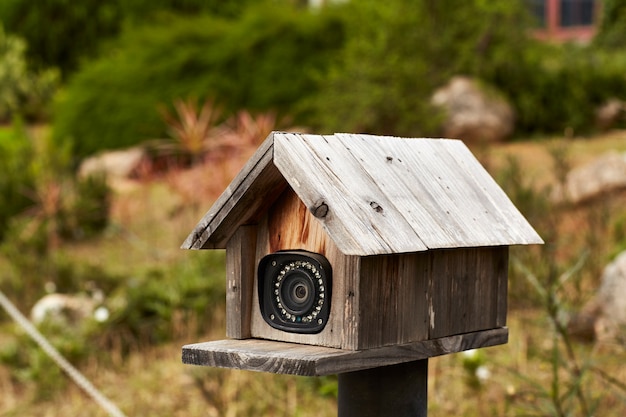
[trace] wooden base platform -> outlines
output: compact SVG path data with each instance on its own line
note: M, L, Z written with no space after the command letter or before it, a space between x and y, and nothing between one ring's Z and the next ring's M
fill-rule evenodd
M504 344L508 342L508 327L445 337L438 339L366 350L354 351L256 339L232 340L224 340L200 343L183 346L182 353L182 360L185 364L226 368L306 376L319 376L351 372L409 362L461 351Z

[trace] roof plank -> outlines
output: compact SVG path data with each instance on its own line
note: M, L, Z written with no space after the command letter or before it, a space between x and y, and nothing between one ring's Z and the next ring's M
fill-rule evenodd
M442 248L491 246L543 243L541 239L489 174L461 141L446 139L401 138L352 134L337 134L328 136L273 132L267 139L186 240L182 248L223 248L238 226L254 221L273 201L271 195L276 195L288 184L319 221L339 249L345 254L361 256L421 251Z
M240 225L248 223L251 219L256 217L261 209L268 206L273 202L272 195L277 197L282 189L286 186L286 182L273 163L273 132L268 137L216 201L180 247L184 249L204 249L225 248L227 241ZM269 189L272 193L268 194Z
M403 215L412 229L416 231L427 248L437 248L458 247L460 242L464 237L464 229L455 216L451 216L448 207L453 204L445 190L436 186L437 176L434 170L440 169L441 161L431 160L430 153L421 151L433 139L420 139L419 147L413 146L408 140L390 137L379 137L364 135L337 135L344 141L350 141L351 148L369 167L370 174L380 186L380 191L385 194L395 210Z
M319 219L324 224L327 231L342 252L353 255L422 251L427 249L414 228L408 223L402 213L393 208L393 204L380 189L380 186L370 172L371 168L369 162L358 157L353 148L353 141L344 142L333 136L301 135L281 135L275 138L275 162L294 190L308 207L313 209L322 199L328 208L327 215ZM297 177L297 181L289 180Z
M540 244L545 243L524 217L489 173L484 169L480 163L467 147L461 141L447 141L442 145L451 154L456 166L464 175L467 181L471 183L473 189L480 193L478 197L484 206L489 207L489 213L492 217L487 220L491 226L489 233L496 235L497 231L503 240L506 236L517 244Z

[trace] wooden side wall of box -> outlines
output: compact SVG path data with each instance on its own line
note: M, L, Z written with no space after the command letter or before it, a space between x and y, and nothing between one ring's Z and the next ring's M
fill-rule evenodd
M428 301L430 258L423 253L413 253L409 254L386 255L363 257L361 261L359 291L360 319L361 327L357 348L362 349L399 344L428 339Z
M360 319L361 326L357 349L366 349L413 342L503 327L506 323L507 278L508 270L508 247L488 247L484 248L466 248L366 257L361 258L359 291Z
M434 339L446 336L506 326L507 301L508 259L509 247L496 247L439 250L427 252L431 259L431 270L429 276L429 338Z
M226 260L227 283L226 288L226 336L235 339L245 339L251 337L250 320L253 299L255 298L253 292L253 284L256 266L255 260L257 227L253 225L240 226L227 243Z

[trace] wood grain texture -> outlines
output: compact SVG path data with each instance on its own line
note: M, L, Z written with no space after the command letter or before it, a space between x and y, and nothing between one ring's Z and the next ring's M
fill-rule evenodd
M508 247L494 247L492 248L474 248L430 251L431 265L429 292L429 338L434 339L445 336L499 327L506 323L506 285L502 283L508 279Z
M269 242L268 253L273 253L282 250L289 250L300 249L325 255L330 241L321 224L312 214L293 191L290 187L286 189L269 209L265 218L267 222L267 241Z
M361 256L422 251L427 249L511 245L543 242L463 143L455 140L437 139L408 139L362 135L338 134L331 136L280 134L275 136L274 149L275 164L302 200L311 209L322 201L328 206L328 215L321 220L332 239L344 253Z
M328 214L321 220L331 237L346 254L360 255L401 252L409 252L427 249L414 229L408 224L401 212L392 208L392 203L380 188L385 184L378 184L370 171L375 170L379 173L387 165L385 155L378 155L379 161L367 161L359 158L353 143L345 144L332 136L292 135L282 135L275 143L275 162L288 181L293 178L299 179L290 184L308 207L314 207L322 200L328 208ZM399 241L406 245L397 251ZM393 229L394 233L385 233Z
M273 328L266 323L260 312L258 297L254 297L252 307L252 336L256 337L289 342L313 344L339 348L353 348L357 345L354 340L346 338L352 325L352 337L356 337L356 321L354 317L346 321L346 309L353 311L350 304L356 301L354 296L349 296L349 292L356 293L356 288L348 288L358 277L358 258L344 255L329 238L318 219L306 208L294 192L288 186L259 222L257 236L257 249L255 257L256 265L265 255L282 250L304 250L324 255L332 266L333 276L330 319L320 334L298 334L281 331ZM257 294L258 276L254 281L254 293Z
M321 223L333 241L344 254L361 256L415 252L442 248L496 246L543 243L541 239L463 143L457 140L382 137L366 135L340 134L325 136L273 132L184 242L183 248L223 248L231 234L242 224L254 223L273 201L272 197L281 192L287 182L309 210Z
M256 250L256 226L240 226L227 243L226 256L227 285L226 292L226 336L230 338L242 339L251 337L251 314L256 266L255 260Z
M228 240L240 225L254 223L258 217L272 202L272 197L276 197L286 185L286 181L273 164L273 134L270 134L257 151L217 200L186 239L180 248L187 249L206 249L225 248Z
M464 176L469 187L477 193L476 197L481 199L483 207L487 212L486 217L489 227L485 232L493 237L488 244L474 246L490 246L522 244L543 244L544 242L511 201L506 194L484 168L463 142L446 140L442 142L442 147L449 155L451 165L457 169L457 176ZM505 238L514 243L496 243ZM507 220L502 223L498 220Z
M508 245L542 243L541 239L462 142L443 139L411 139L345 134L325 136L273 132L199 223L182 246L189 249L227 248L227 295L227 336L235 338L252 337L357 351L368 348L417 342L503 327L506 323ZM330 321L319 335L306 335L284 332L272 328L261 318L257 293L256 266L263 256L277 251L299 249L323 254L334 267Z
M508 279L509 257L510 252L509 248L500 248L502 249L497 256L498 265L496 267L500 272L498 279L496 292L498 295L496 302L496 320L495 327L503 327L507 325L508 302Z
M360 280L358 297L360 304L360 335L357 350L389 345L400 344L428 339L428 291L430 262L427 253L369 256L361 259Z
M307 376L318 376L344 373L409 362L466 350L504 344L508 342L508 328L499 328L490 330L451 336L438 339L359 351L354 351L255 339L239 340L225 340L187 345L182 348L182 360L185 364L277 373Z

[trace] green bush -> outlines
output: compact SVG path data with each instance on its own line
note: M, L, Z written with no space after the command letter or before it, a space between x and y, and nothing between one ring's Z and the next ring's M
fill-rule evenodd
M399 135L436 135L442 118L430 104L431 94L457 74L474 77L504 93L515 109L517 135L527 135L571 132L584 134L594 129L596 109L611 98L626 98L626 52L605 52L592 46L547 44L536 41L529 36L532 23L524 2L507 0L490 1L474 0L459 3L452 0L441 0L434 2L412 2L408 0L395 0L384 2L362 0L347 5L347 39L339 62L333 67L329 77L320 79L320 94L311 104L317 129L325 131L351 131Z
M382 134L411 135L435 134L440 120L429 102L434 89L444 84L454 75L461 74L481 77L491 66L511 58L525 45L526 22L520 1L502 0L488 2L477 0L462 2L447 0L424 2L402 0L386 1L366 0L350 3L345 13L348 25L346 42L341 61L335 66L328 79L320 79L321 92L312 105L317 116L320 129L330 131L355 131Z
M163 17L159 25L128 29L101 59L88 64L70 81L64 98L56 109L54 131L55 139L60 142L71 140L78 156L84 156L105 148L126 147L147 139L165 137L165 125L159 114L159 108L172 106L174 99L192 97L202 100L208 97L216 99L228 113L239 109L260 110L274 109L283 113L291 113L297 102L315 91L313 75L325 68L342 39L341 24L332 16L301 11L272 3L264 3L249 9L239 20L230 21L208 16L191 18Z
M2 245L0 255L5 255L13 268L4 268L0 272L0 286L23 311L27 311L51 287L59 293L88 295L102 292L103 299L93 298L100 307L106 309L110 315L101 320L94 317L79 318L69 324L62 319L44 320L38 327L60 352L73 363L78 365L88 357L97 357L103 352L103 359L107 361L111 348L123 355L138 347L171 341L175 338L192 337L207 333L215 323L213 314L224 309L225 289L223 278L224 251L199 252L186 257L185 261L146 271L132 277L111 274L104 268L71 258L59 251L53 254L35 255L36 249L21 241L18 245ZM0 348L0 364L5 365L19 381L37 384L39 397L43 399L57 393L65 380L56 364L18 327L3 323L4 317L0 314L0 330L4 332L3 344Z
M13 217L24 211L32 203L27 194L27 190L33 189L34 179L30 172L23 168L28 165L33 155L33 151L30 141L21 128L18 126L14 128L3 130L0 136L0 194L2 197L2 204L0 204L0 241L3 239L10 220Z
M59 67L65 76L75 70L83 58L94 58L104 40L111 39L118 35L124 24L136 24L149 21L160 12L172 12L190 15L205 12L229 16L235 15L250 0L144 0L132 1L114 0L110 1L84 0L73 2L66 0L3 0L0 4L0 18L9 32L17 34L25 39L31 47L29 51L29 58L35 65L45 67Z
M71 2L64 0L4 0L0 6L0 17L9 33L14 33L24 38L30 46L29 57L35 66L44 67L58 67L64 72L77 66L81 56L90 56L94 53L100 38L112 36L119 30L121 17L117 1L111 2L104 2L96 0L85 0L78 2Z
M81 294L88 297L90 291L101 290L107 295L123 282L122 277L114 276L98 267L74 262L63 256L38 258L36 263L31 257L28 263L30 267L20 272L18 276L2 271L0 278L2 289L22 311L28 311L36 301L46 294L45 288L54 287L55 291L64 294ZM37 401L47 399L59 392L68 380L59 367L17 324L0 323L0 329L5 337L0 348L0 363L10 370L13 376L22 383L33 383L37 384L36 397ZM97 356L101 351L95 342L107 328L107 324L99 321L94 317L79 318L70 316L48 318L37 324L38 329L59 352L72 363L77 365L89 357ZM33 256L31 251L26 254L17 253L17 257ZM47 264L47 268L43 268L41 264Z
M104 176L95 175L90 177L76 179L73 186L73 191L68 197L68 201L60 214L60 227L59 234L67 239L74 240L94 236L101 232L108 226L109 222L111 203L111 190Z
M33 121L45 119L47 115L47 106L51 102L59 81L58 72L54 70L47 70L35 73L28 69L25 57L26 43L20 38L6 34L0 24L0 122L6 123L16 116L23 117L29 121Z
M0 139L0 191L3 197L3 204L0 204L0 242L8 232L15 245L23 240L29 245L29 241L40 241L39 235L47 235L43 240L41 254L53 249L55 244L62 239L69 240L93 236L105 229L108 224L110 207L110 190L104 177L75 178L70 165L71 154L68 147L53 147L50 139L44 136L36 139L31 138L23 128L19 126L1 132Z
M173 12L180 14L192 15L202 13L225 17L236 17L250 4L252 4L252 0L135 0L119 2L124 17L131 20L136 23L143 21L160 12Z
M617 50L624 49L624 40L626 37L626 0L604 0L602 6L603 13L598 32L594 39L594 44L600 47L608 49Z
M36 402L48 400L67 386L67 379L60 368L54 362L38 345L16 326L11 329L7 326L4 330L6 338L0 349L0 363L8 369L16 380L22 383L36 382L37 388L34 394ZM48 336L50 341L60 353L75 363L86 354L86 344L84 338L77 334L76 329L70 326L56 326L46 324L42 330Z
M626 53L610 53L579 45L554 45L534 43L516 54L492 67L484 76L491 83L499 88L508 98L516 109L518 134L555 133L561 134L566 130L570 130L574 133L584 133L593 130L595 121L595 110L611 98L626 99Z
M127 348L137 344L150 344L166 342L183 334L194 335L205 333L209 330L213 313L223 308L225 297L225 288L223 283L224 253L219 251L209 252L202 252L182 262L173 265L165 269L153 269L140 276L128 280L113 292L108 302L112 313L106 332L102 337L103 340L114 340L113 344ZM118 335L123 335L123 340L117 340Z

